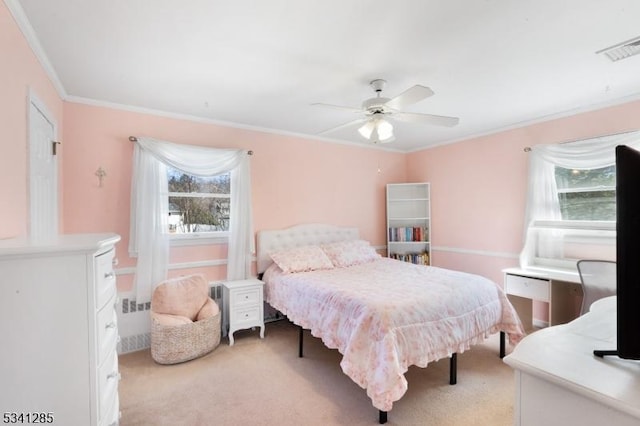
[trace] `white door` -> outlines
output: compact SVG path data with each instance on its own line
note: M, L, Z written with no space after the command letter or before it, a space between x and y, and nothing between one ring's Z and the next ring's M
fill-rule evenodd
M33 96L30 101L29 122L29 192L30 214L29 231L32 238L46 238L57 235L58 229L57 174L57 161L53 151L54 142L56 138L56 125L52 118L48 117L46 110Z

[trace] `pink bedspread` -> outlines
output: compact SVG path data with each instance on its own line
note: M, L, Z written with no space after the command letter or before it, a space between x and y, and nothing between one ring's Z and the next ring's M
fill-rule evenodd
M434 267L419 266L386 258L345 268L299 273L285 274L274 264L264 274L266 299L269 304L283 313L293 322L311 331L312 335L321 339L327 347L338 350L343 356L340 366L344 373L366 390L375 408L389 412L393 403L401 398L408 388L404 374L411 365L426 367L429 362L463 352L492 334L502 330L508 333L511 342L518 342L524 334L519 318L503 291L493 282L480 276Z

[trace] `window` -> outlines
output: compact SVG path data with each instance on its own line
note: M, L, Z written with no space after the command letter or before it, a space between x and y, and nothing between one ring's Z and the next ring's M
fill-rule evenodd
M557 267L567 269L573 268L577 259L592 258L615 259L615 231L616 209L615 186L615 165L588 169L566 168L555 165L553 169L552 181L557 190L556 210L558 219L535 219L530 228L531 234L528 238L531 245L529 264L547 268Z
M555 167L555 177L562 220L589 221L616 221L615 178L615 165L607 167L583 170Z
M631 136L625 135L614 135L563 144L537 145L530 152L530 174L525 221L526 231L525 244L520 256L521 267L534 267L575 269L576 259L591 258L615 259L615 222L616 218L615 179L615 146L623 143Z
M187 174L172 168L168 168L168 195L169 233L176 235L193 235L205 233L212 235L217 234L229 231L230 209L230 172L211 177L199 177Z

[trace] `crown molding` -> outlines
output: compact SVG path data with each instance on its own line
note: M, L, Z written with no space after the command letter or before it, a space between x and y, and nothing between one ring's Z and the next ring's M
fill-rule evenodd
M6 5L22 33L35 56L40 63L51 82L61 98L64 100L68 97L66 91L40 43L36 34L28 20L26 15L18 0L4 0Z

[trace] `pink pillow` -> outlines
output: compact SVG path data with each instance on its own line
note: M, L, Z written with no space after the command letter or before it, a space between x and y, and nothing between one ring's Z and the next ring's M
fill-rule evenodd
M196 321L205 320L209 318L213 317L219 313L219 308L216 302L210 298L208 298L207 301L197 314Z
M322 249L335 267L344 267L369 262L377 259L381 257L369 243L368 241L362 240L351 240L321 245Z
M151 303L151 308L155 313L182 316L194 321L198 313L207 301L209 288L203 274L194 274L166 280L157 286L153 293Z
M286 273L303 272L324 269L332 269L333 265L322 249L317 246L305 246L292 249L271 253L270 256L275 263L279 266L282 271Z

